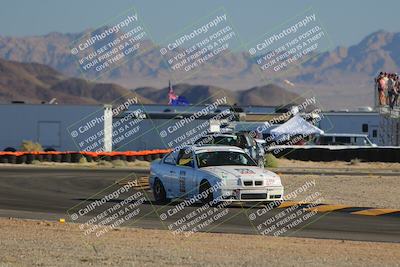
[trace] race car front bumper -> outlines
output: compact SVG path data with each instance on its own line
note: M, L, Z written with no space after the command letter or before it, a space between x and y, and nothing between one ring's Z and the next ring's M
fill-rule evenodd
M284 190L283 186L276 186L274 187L267 187L251 189L248 188L244 189L237 189L227 190L229 189L222 190L222 199L231 201L235 202L251 202L274 201L278 201L283 200L283 196Z

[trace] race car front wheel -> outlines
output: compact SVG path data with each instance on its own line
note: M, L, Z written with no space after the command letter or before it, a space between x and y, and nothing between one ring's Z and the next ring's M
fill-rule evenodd
M153 187L153 193L155 200L156 203L161 203L159 204L166 203L168 200L166 196L166 192L164 187L162 183L159 179L156 179L156 180Z

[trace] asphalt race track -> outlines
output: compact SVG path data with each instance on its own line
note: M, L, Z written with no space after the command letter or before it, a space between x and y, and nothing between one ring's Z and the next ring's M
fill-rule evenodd
M0 217L7 217L58 220L63 217L68 222L72 221L70 215L78 209L97 200L121 187L116 181L130 181L149 174L142 171L135 171L112 169L92 169L11 167L1 167L0 172ZM284 233L280 236L291 236L321 238L369 241L400 242L400 217L398 213L381 216L366 216L354 215L347 212L336 211L327 213L318 213ZM275 208L257 217L253 220L249 220L249 215L260 210L263 206L251 207L250 205L242 206L236 204L229 206L223 218L201 229L201 231L252 234L260 234L257 226L285 210L284 208ZM179 202L174 203L164 206L153 204L151 193L147 190L140 190L147 199L140 206L140 214L121 226L164 229L181 218L200 208L200 204L195 204L161 220L160 215L174 208ZM125 197L122 193L118 198L110 201L96 208L95 214L78 217L77 222L83 223L123 200ZM292 213L297 211L291 209Z

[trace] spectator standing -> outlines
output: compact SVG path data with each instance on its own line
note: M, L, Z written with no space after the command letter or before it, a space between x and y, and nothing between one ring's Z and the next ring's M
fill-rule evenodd
M381 106L386 105L386 101L385 96L386 87L385 74L381 72L376 81L377 83L378 89L379 101L379 105Z
M388 98L388 102L391 109L393 109L394 98L395 94L395 79L394 74L389 74L388 77L387 86Z
M396 75L394 75L394 82L393 87L392 98L390 104L390 106L393 110L393 107L398 105L397 103L400 91L400 86L399 77Z

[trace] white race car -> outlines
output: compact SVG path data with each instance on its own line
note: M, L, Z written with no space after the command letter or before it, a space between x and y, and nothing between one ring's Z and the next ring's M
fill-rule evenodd
M282 186L280 177L276 174L263 168L258 167L254 160L243 150L237 147L227 146L190 146L169 153L160 160L153 161L151 165L150 183L156 202L164 203L176 198L187 199L192 199L206 203L212 201L264 202L278 201L282 201L284 188Z

